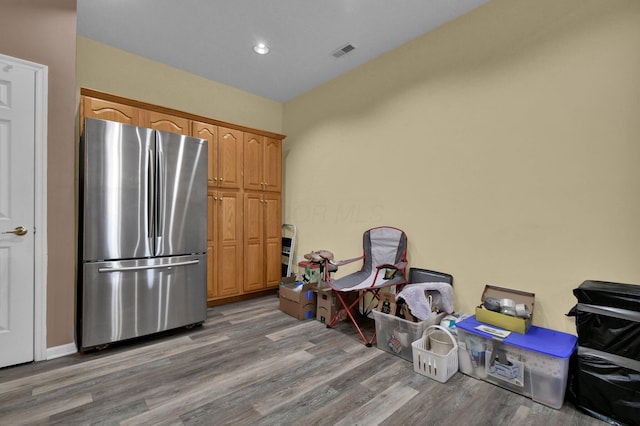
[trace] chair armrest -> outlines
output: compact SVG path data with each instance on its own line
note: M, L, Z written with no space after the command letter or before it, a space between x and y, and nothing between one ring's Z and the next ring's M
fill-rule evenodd
M377 265L376 268L379 269L390 269L405 270L407 265L407 262L400 262L396 264L385 264Z
M360 260L364 258L364 256L360 256L355 258L344 260L330 262L333 263L335 265L340 266L354 262Z

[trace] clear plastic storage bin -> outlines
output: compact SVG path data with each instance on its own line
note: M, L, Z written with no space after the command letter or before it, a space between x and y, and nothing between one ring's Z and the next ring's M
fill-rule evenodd
M431 319L425 321L415 322L408 321L393 315L387 314L374 310L373 313L375 322L377 346L378 348L399 356L413 363L412 343L421 338L425 329L429 326L439 324L446 313L435 314Z
M539 403L558 409L563 406L569 366L569 359L576 347L577 337L569 334L540 327L532 326L526 334L512 333L502 340L494 338L489 334L475 328L485 324L478 322L473 316L457 323L459 354L459 370L468 375L500 386L528 397Z

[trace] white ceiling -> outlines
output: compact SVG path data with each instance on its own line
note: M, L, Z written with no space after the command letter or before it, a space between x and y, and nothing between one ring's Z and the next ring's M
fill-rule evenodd
M79 35L278 102L285 102L429 31L483 4L489 0L133 0L78 0L77 5ZM268 55L256 55L251 48L258 42L264 42L272 49ZM349 43L357 48L337 59L331 54Z

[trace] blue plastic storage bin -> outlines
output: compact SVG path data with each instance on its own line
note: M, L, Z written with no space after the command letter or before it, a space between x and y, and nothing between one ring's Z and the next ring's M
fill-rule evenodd
M502 340L475 328L484 324L479 322L473 316L457 323L459 350L459 368L461 372L497 385L531 398L537 402L558 409L563 406L569 367L569 359L576 347L577 337L573 335L540 327L532 326L526 334L512 333Z

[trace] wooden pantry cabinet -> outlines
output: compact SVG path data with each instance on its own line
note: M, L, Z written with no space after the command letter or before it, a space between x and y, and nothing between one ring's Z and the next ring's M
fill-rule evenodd
M242 220L243 202L240 190L242 179L242 143L243 139L241 131L194 120L191 124L191 135L208 140L208 182L209 186L208 197L208 284L207 289L208 301L226 297L238 296L243 293L242 281L243 253L243 224Z
M281 203L282 172L281 145L285 136L245 127L88 89L82 87L80 105L81 132L85 117L104 119L202 138L208 140L208 213L207 246L208 271L207 298L210 305L243 299L278 288L281 277L282 208Z

